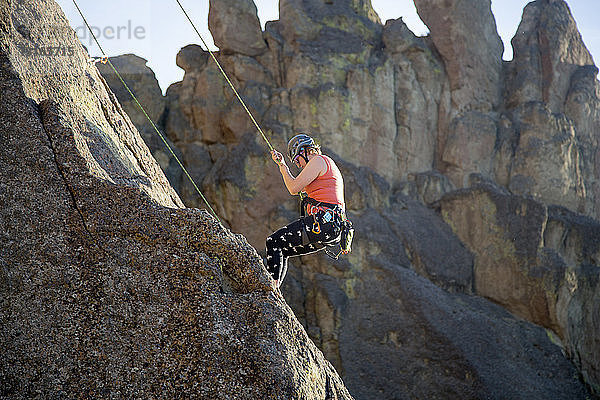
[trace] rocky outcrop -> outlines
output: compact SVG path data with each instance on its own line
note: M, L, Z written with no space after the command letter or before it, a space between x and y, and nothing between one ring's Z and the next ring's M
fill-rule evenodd
M417 39L401 20L389 20L382 30L373 11L366 4L281 2L281 20L269 22L263 35L269 50L254 57L228 49L218 55L255 115L266 129L274 131L274 140L289 138L293 132L306 130L320 133L323 145L335 149L339 156L356 164L374 169L394 186L402 185L416 175L438 170L448 177L455 187L467 187L471 173L480 174L508 188L515 193L532 195L542 202L559 204L595 217L597 192L594 128L598 121L595 69L564 1L539 0L527 7L519 33L515 38L515 59L506 66L504 76L499 71L502 50L487 3L433 6L417 3L420 12L432 31L431 37ZM224 152L223 143L229 148L238 144L243 135L254 128L207 55L198 47L188 46L177 61L186 71L186 78L168 91L167 133L181 147L185 161L203 177L208 173L206 148L210 147L212 165ZM560 94L560 115L547 96L520 96L519 81L526 85L544 80L549 88L537 90ZM542 64L528 58L527 54L540 54L541 58L555 61L544 64L545 73L537 69ZM222 15L242 8L221 2L215 2ZM504 112L495 90L506 86L505 103L510 111ZM456 100L464 91L476 93L468 99L482 98L471 104ZM333 20L356 23L335 25L338 39L327 34ZM223 24L213 26L214 35L225 37ZM481 61L481 65L463 65L468 58ZM355 35L360 41L342 40L343 35ZM544 46L540 42L563 43L559 46ZM541 78L555 74L554 83ZM329 110L326 116L318 110Z
M293 45L306 46L305 50L312 45L314 50L322 51L322 44L328 51L335 52L344 51L352 47L356 49L362 47L358 42L362 39L367 40L372 43L378 40L377 34L380 29L380 20L370 4L370 0L344 0L335 2L330 0L325 1L311 0L300 2L292 0L282 0L279 4L279 12L282 29L282 35L286 42Z
M262 32L255 5L252 0L241 1L237 0L218 0L209 2L209 15L208 22L215 44L224 52L229 52L238 53L249 56L255 56L259 55L267 50L266 44L262 36Z
M494 110L501 104L501 88L503 44L497 32L494 18L491 11L491 1L471 0L467 1L455 0L416 0L415 4L419 15L430 30L434 46L440 53L444 61L452 95L453 109L458 113L471 110L486 112Z
M279 293L272 292L267 274L255 250L239 235L232 234L204 211L184 208L131 122L86 54L54 0L0 2L0 198L0 249L0 397L5 398L103 398L120 397L151 398L291 398L306 399L325 398L352 399L336 372L312 343ZM47 46L69 49L61 56L31 56L29 50Z
M524 10L523 19L513 40L514 58L507 66L506 105L512 111L519 142L516 148L511 170L509 187L517 194L529 194L546 203L557 204L597 217L596 204L598 200L596 184L597 176L595 149L597 145L592 125L596 123L597 96L593 88L597 85L596 76L585 79L587 70L595 70L592 58L585 46L565 2L553 0L531 2ZM585 80L588 96L575 94L583 90L581 78ZM576 96L579 100L573 101Z
M515 43L515 60L504 64L489 1L416 2L417 9L431 30L429 37L416 37L399 18L381 25L368 2L281 0L280 20L268 22L262 35L268 48L256 56L230 48L241 39L212 25L214 36L226 36L217 55L275 148L282 149L293 134L300 131L312 132L343 170L349 214L358 228L353 254L338 263L319 256L295 260L283 291L309 333L347 382L352 392L363 398L433 397L500 398L514 387L533 398L585 398L585 389L563 392L558 387L577 387L570 378L562 383L540 377L535 370L570 371L545 351L548 358L533 358L530 370L508 355L516 348L522 353L533 354L532 348L552 349L551 339L562 345L589 385L598 385L595 334L593 313L598 304L594 293L596 260L574 263L556 246L545 245L553 207L564 207L597 219L598 188L597 141L600 102L596 70L587 57L566 3L556 0L538 0L529 5ZM234 231L243 233L254 247L263 248L266 235L297 216L295 202L288 196L260 138L208 55L194 44L181 50L177 62L186 72L183 81L172 85L167 92L166 130L225 223ZM477 360L456 338L446 316L446 325L424 321L406 299L416 294L406 280L423 290L425 282L406 269L414 271L445 291L430 287L431 307L424 314L431 315L456 302L473 305L476 314L491 318L468 329L474 341L490 351L485 357L497 361L497 369ZM517 331L501 330L495 345L475 338L485 337L488 323L498 328L506 318L492 311L492 305L470 294L483 296L548 329L549 336L539 340L526 333L532 325L518 325ZM433 362L432 376L421 373L422 381L406 383L415 366ZM187 205L201 205L192 190L184 185L179 189ZM234 13L238 3L217 2L222 14ZM404 326L421 327L423 341L404 330ZM254 9L241 1L239 9L248 9L253 22ZM444 360L428 356L443 348ZM389 374L406 365L405 374ZM465 379L447 376L446 368ZM544 41L560 43L554 49Z
M574 74L580 66L593 65L593 59L583 42L574 20L566 3L559 0L539 0L530 3L524 9L522 21L512 42L515 57L509 66L509 78L507 86L507 106L512 107L529 102L544 102L553 113L564 113L564 103Z
M473 276L475 292L500 304L512 312L556 332L565 343L567 350L588 382L598 382L600 378L599 344L594 333L600 329L597 318L598 304L598 283L600 279L598 260L600 249L600 223L557 206L547 207L529 198L512 195L507 192L488 184L480 184L472 188L447 195L440 202L442 216L461 240L474 254L474 272Z

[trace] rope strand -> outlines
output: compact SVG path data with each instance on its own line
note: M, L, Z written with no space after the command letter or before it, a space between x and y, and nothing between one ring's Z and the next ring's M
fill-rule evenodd
M106 57L108 63L126 89L161 139L173 157L182 169L187 178L188 178L199 195L205 203L210 211L220 224L222 225L219 218L204 195L202 193L189 173L172 149L165 138L156 125L149 116L134 94L111 61L100 44L77 3L76 0L72 0L89 31L104 57Z
M214 52L210 50L207 44L184 8L179 0L176 0L179 6L197 34L205 47L216 64L229 85L233 91L255 126L258 131L262 136L271 151L275 150L274 149L265 135L263 131L248 108L229 78L214 54Z

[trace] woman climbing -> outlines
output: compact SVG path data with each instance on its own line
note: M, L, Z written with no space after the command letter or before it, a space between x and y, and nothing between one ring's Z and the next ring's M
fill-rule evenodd
M302 170L296 178L291 174L282 154L276 150L271 151L272 158L278 165L286 187L291 194L295 195L301 192L306 192L307 196L302 200L301 209L302 217L281 228L268 237L266 241L267 269L273 278L276 288L280 286L285 276L287 269L287 261L290 256L300 256L316 252L339 242L345 217L344 186L342 176L337 166L331 158L322 154L320 148L311 137L305 134L298 134L291 139L288 144L288 154L292 162Z

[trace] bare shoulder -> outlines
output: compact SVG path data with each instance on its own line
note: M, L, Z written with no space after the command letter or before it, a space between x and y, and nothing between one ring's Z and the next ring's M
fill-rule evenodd
M314 169L319 171L319 177L327 172L327 164L323 155L319 155L312 158L307 165L307 168L310 164L312 169L313 167Z

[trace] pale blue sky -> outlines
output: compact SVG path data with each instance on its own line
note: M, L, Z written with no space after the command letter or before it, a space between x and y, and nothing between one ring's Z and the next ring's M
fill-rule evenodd
M79 5L91 25L98 28L100 42L107 53L111 56L127 53L134 53L148 60L148 64L154 71L164 92L171 83L182 79L184 71L175 65L175 57L180 48L191 43L201 44L190 24L185 18L175 0L104 0L100 1L78 0ZM600 25L597 21L600 9L599 0L567 0L586 45L596 60L600 57ZM495 16L499 33L505 45L504 59L512 59L512 50L510 43L521 19L522 11L528 0L492 0L492 9ZM412 0L371 0L373 7L380 17L383 23L387 20L402 17L409 27L417 36L429 32L418 17ZM215 49L207 26L208 0L180 0L199 29L205 41ZM65 13L92 55L100 55L98 48L90 40L89 33L83 29L83 23L71 0L56 0ZM266 21L278 19L278 0L255 0L259 17L263 26Z

